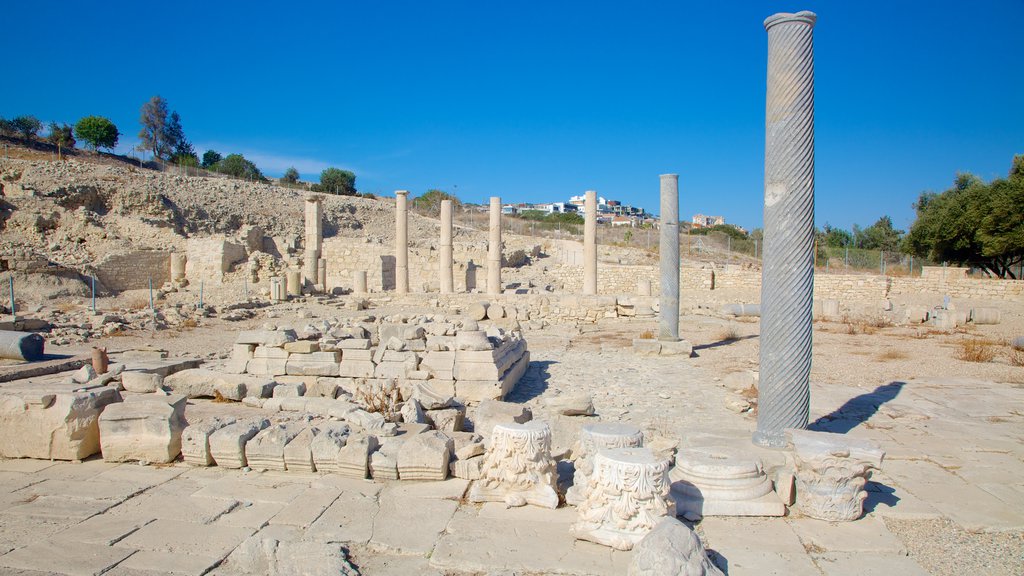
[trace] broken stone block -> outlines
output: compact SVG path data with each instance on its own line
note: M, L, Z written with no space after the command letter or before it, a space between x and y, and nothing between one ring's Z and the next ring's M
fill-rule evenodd
M459 405L452 406L454 407L435 410L430 410L425 412L425 421L431 425L434 429L444 432L458 432L463 430L466 411L465 406Z
M303 429L285 445L283 454L285 466L288 471L316 472L312 455L312 444L319 431L316 427L307 426Z
M483 400L501 400L511 391L529 366L530 360L529 352L524 352L521 358L498 379L490 380L457 380L456 385L456 396L464 403L474 404Z
M72 374L71 379L74 382L80 384L84 384L96 378L98 375L97 373L91 364L86 364Z
M483 400L472 413L472 430L485 438L489 437L495 426L500 423L524 423L532 420L532 412L527 405L491 400Z
M307 383L307 389L305 395L308 397L320 397L332 399L337 398L340 388L335 379L329 378L317 378L311 383Z
M443 433L435 431L431 431L415 435L403 443L398 451L397 461L399 478L406 480L440 481L446 479L453 448L453 441Z
M307 354L293 354L289 356L286 365L286 372L290 375L335 376L339 376L339 363L342 355L338 352L315 352Z
M665 517L658 521L654 528L635 545L627 576L725 576L710 560L699 537L688 526L673 518Z
M426 410L436 410L452 406L454 402L453 394L448 394L446 390L440 390L436 387L434 382L416 382L413 386L412 397L419 401L422 407Z
M656 356L661 354L662 343L660 341L653 339L633 339L633 349L636 354L643 356Z
M394 436L397 431L397 425L386 421L385 417L379 413L357 409L348 412L345 416L347 422L359 427L366 432L379 436Z
M104 387L82 392L46 394L24 394L0 393L0 457L11 458L30 458L64 460L80 460L100 451L100 445L98 417L107 405L121 401L121 395L114 387Z
M338 341L338 348L344 350L343 354L347 354L349 350L369 350L372 345L371 340L366 338L349 338Z
M262 536L262 532L250 537L235 548L224 562L225 572L232 574L258 574L269 576L358 576L359 572L349 561L345 550L340 544L308 541L280 541Z
M470 458L457 460L450 463L449 468L450 475L456 478L468 480L478 480L482 477L481 473L484 460L483 456L478 456Z
M316 426L319 432L315 434L310 446L312 456L315 469L319 472L334 473L338 472L338 458L340 450L346 445L349 432L349 425L338 422L325 422Z
M236 344L253 344L265 347L275 347L279 348L290 342L295 342L297 338L294 330L250 330L240 332L236 338Z
M215 394L216 382L223 374L207 369L194 368L179 371L165 377L163 385L174 393L182 395L188 398L212 398Z
M547 399L545 404L548 409L558 414L569 416L592 416L595 412L591 394L579 393L581 394L564 394Z
M395 458L381 451L377 451L372 454L370 458L370 469L371 475L374 480L399 480L397 461Z
M693 345L689 341L683 340L676 341L662 341L659 354L663 356L676 356L691 357L693 354Z
M290 354L309 354L320 351L320 346L318 342L305 340L299 340L301 341L291 342L284 344L283 349Z
M245 453L247 465L254 470L273 470L282 471L287 469L284 458L284 449L288 442L295 438L301 431L296 424L288 423L284 423L271 426L261 431L248 442L245 447Z
M278 384L273 390L273 398L295 398L305 396L306 388L304 383L298 383L294 384Z
M210 450L209 438L215 432L224 427L235 423L236 419L232 417L215 417L209 420L190 423L182 432L181 451L185 462L194 466L212 466L215 462Z
M262 430L270 425L269 420L261 419L262 420L238 422L224 427L212 433L209 438L210 453L217 465L221 467L238 469L247 466L245 447L247 443Z
M337 454L337 473L344 477L360 479L366 479L368 474L370 454L376 451L379 446L376 436L350 436L345 446L340 449Z
M112 462L141 461L156 463L165 463L173 461L181 451L182 432L187 425L184 414L186 398L180 395L152 395L155 397L136 396L125 402L108 405L100 415L99 422L101 448L104 460Z
M134 371L126 371L121 374L121 383L125 391L136 393L152 393L162 389L164 378L158 374Z
M462 330L455 336L455 347L456 351L485 351L492 350L494 346L485 331L477 330Z
M339 366L339 370L338 375L342 377L355 378L371 378L374 376L375 368L374 362L370 360L348 360L343 352L343 359Z

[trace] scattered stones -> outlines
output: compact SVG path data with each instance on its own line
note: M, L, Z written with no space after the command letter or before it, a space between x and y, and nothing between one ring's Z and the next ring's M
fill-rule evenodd
M270 426L269 420L263 419L254 422L252 421L238 422L224 427L212 433L209 438L210 454L218 466L226 468L242 468L247 466L246 451L246 444L262 430Z
M545 406L550 410L558 414L569 416L591 416L595 414L592 396L589 394L564 394L548 398L545 402Z
M98 417L107 405L122 401L119 391L112 387L103 387L81 392L45 394L0 394L0 457L11 458L36 458L50 460L81 460L100 451L100 443Z
M276 470L281 471L286 470L284 455L285 446L301 432L295 425L288 423L282 423L265 428L245 444L245 455L248 466L255 470Z
M236 419L232 417L216 417L210 420L190 423L182 432L181 451L185 462L194 466L211 466L216 462L211 454L209 441L211 434L224 427L235 423Z
M453 445L452 439L440 432L433 431L414 435L403 443L399 449L397 459L398 477L404 480L431 480L438 481L443 480L447 477Z
M160 374L132 371L126 371L121 374L121 383L125 391L136 393L153 393L162 389L164 379Z

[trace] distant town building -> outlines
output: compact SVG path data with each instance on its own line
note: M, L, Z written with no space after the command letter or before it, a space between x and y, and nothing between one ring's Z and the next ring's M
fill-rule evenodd
M692 218L691 223L694 228L700 228L717 226L726 224L725 218L722 216L708 216L701 214L695 214Z

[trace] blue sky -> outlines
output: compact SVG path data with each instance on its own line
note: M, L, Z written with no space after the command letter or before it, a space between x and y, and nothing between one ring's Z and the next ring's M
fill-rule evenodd
M971 171L987 179L1005 175L1014 153L1024 153L1023 0L974 2L607 2L205 2L149 3L127 2L13 2L5 7L6 32L0 36L7 85L0 92L0 117L33 114L44 120L69 121L94 113L112 118L123 134L121 150L135 143L140 106L155 93L166 97L200 154L208 148L244 154L272 176L293 165L309 180L329 165L354 170L359 190L381 194L441 188L473 203L497 194L507 201L552 201L593 189L603 196L657 211L658 174L680 173L681 215L715 214L751 229L762 224L766 39L762 19L777 11L815 10L817 221L835 226L868 225L885 213L904 229L914 220L911 204L922 190L946 190L957 171Z

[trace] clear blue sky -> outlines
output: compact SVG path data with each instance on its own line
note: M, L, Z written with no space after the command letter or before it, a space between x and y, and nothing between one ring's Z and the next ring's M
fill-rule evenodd
M903 229L913 221L912 203L921 191L947 189L957 171L971 171L986 179L1006 175L1013 153L1024 153L1024 27L1024 1L817 2L473 2L386 1L305 2L9 2L4 9L4 87L0 92L0 116L33 114L44 120L73 121L90 113L110 117L122 131L122 151L137 141L139 106L158 93L177 111L197 151L242 152L271 176L294 164L304 179L315 179L325 166L355 170L359 190L384 194L407 188L415 195L437 186L473 203L498 194L506 201L556 201L588 189L657 212L658 174L680 173L681 215L714 214L749 228L761 226L766 48L762 19L775 12L808 9L819 13L816 29L817 224L868 225L886 213Z

